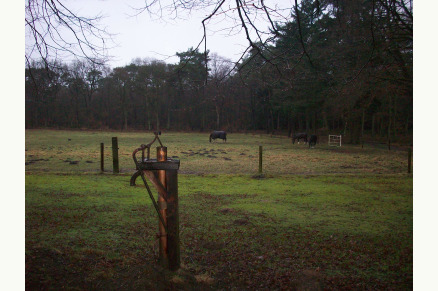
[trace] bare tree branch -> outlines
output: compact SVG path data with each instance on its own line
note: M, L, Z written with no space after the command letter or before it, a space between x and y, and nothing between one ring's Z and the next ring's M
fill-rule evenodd
M79 16L59 0L27 0L25 7L25 26L27 38L25 57L28 64L31 59L41 58L47 67L61 57L73 57L77 59L85 59L95 63L102 64L110 57L107 55L108 45L112 40L112 35L98 25L103 16L87 17Z

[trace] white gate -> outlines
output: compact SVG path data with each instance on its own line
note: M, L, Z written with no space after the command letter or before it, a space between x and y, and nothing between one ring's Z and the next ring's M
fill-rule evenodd
M328 144L330 146L339 146L340 148L342 141L342 136L340 135L329 135Z

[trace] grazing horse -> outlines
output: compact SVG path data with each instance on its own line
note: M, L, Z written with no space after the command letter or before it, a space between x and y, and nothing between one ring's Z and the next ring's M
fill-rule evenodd
M292 141L294 145L295 141L296 140L297 140L299 144L300 139L303 139L306 144L307 142L307 133L295 133L297 134L293 134Z
M314 148L315 144L316 146L317 140L317 136L315 135L311 135L309 141L309 148L310 148L312 144Z
M212 139L214 140L218 138L223 139L225 143L226 141L226 132L224 131L213 131L210 135L210 136L209 140L211 144Z

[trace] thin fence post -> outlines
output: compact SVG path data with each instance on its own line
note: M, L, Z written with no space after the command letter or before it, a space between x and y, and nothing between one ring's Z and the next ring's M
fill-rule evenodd
M411 168L412 164L411 166L412 160L412 149L410 148L408 148L408 173L411 173Z
M259 172L258 170L259 174L262 174L262 155L263 149L261 145L259 145Z
M117 137L112 137L112 144L113 162L113 173L119 173L119 166L118 149L118 144Z
M102 174L104 171L104 143L101 143L100 146L100 152L101 160L100 167Z

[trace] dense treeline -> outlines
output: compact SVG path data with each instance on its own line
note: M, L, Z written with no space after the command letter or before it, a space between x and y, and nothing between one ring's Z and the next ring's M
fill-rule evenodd
M224 129L229 131L258 130L291 132L301 130L320 134L329 132L347 134L351 142L358 142L364 134L389 137L412 134L412 50L412 4L406 1L302 1L299 6L294 8L289 22L284 25L277 25L272 34L275 38L274 44L252 43L252 49L237 66L222 57L192 49L177 54L180 60L177 64L167 64L159 61L136 59L128 66L111 69L92 62L58 63L48 67L36 62L26 70L26 128L55 127L71 128L200 130Z

